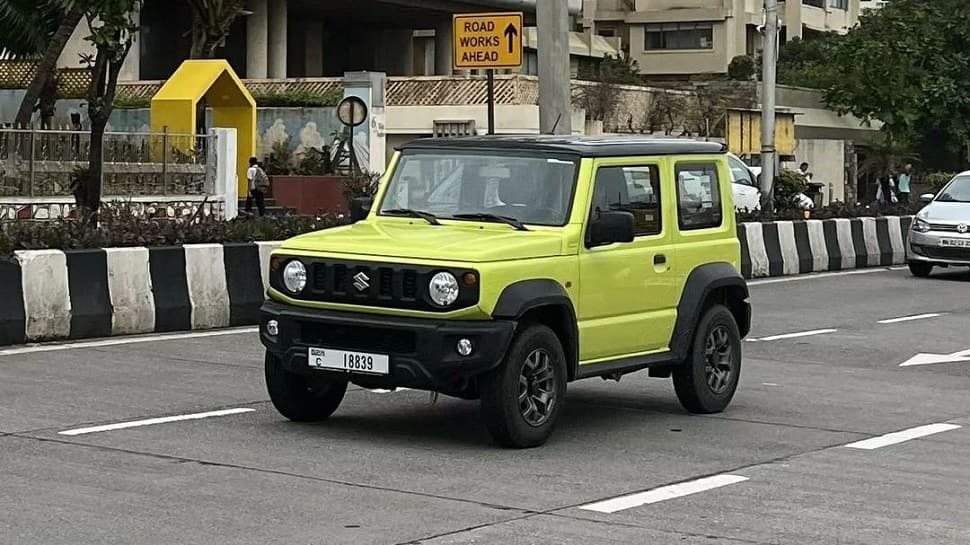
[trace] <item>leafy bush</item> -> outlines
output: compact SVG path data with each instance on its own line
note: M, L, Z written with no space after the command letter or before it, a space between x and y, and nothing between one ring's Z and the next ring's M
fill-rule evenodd
M334 89L323 93L315 93L304 91L298 91L281 93L263 94L254 94L254 98L258 107L333 107L337 105L343 97L343 89Z
M116 97L113 104L115 109L143 109L150 108L151 104L151 97L126 97Z
M915 214L926 205L920 202L879 207L870 205L853 205L840 202L837 202L812 210L808 219L846 219L866 217L899 216L909 216ZM761 211L746 211L737 213L737 220L744 223L806 220L804 213L800 210L790 208L779 210L773 213Z
M17 250L103 248L107 247L164 246L197 243L225 243L282 240L301 234L321 230L345 223L344 218L329 216L318 217L298 216L272 216L260 218L239 218L229 221L210 219L187 220L179 219L147 219L133 216L123 209L106 206L102 209L101 224L97 227L74 220L64 219L48 221L21 221L0 223L0 256L8 255Z
M269 157L265 160L264 167L266 174L270 176L278 175L280 176L292 174L292 158L293 154L289 146L289 137L285 141L274 143Z
M756 65L753 57L749 55L740 55L733 58L728 67L728 75L731 80L748 81L752 79L756 72Z
M800 210L797 203L798 195L807 191L809 186L805 177L798 172L783 168L775 179L773 190L774 203L777 210L783 211Z
M378 188L381 176L382 175L366 171L349 175L345 180L345 197L349 200L359 197L374 197Z
M937 172L926 176L926 183L935 191L939 190L955 176L955 173L949 172Z
M331 160L330 150L329 146L323 146L323 150L312 147L307 148L303 153L296 169L296 174L304 176L322 176L334 174L334 167Z

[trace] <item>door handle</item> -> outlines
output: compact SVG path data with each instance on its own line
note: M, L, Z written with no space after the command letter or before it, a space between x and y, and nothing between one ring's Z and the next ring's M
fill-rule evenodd
M666 256L662 254L656 254L653 259L654 264L657 265L661 265L666 264Z

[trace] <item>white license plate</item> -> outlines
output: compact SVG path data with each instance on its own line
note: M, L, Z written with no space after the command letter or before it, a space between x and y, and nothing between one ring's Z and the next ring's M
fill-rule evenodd
M383 355L310 347L308 351L308 361L311 368L346 371L359 373L387 375L389 371L389 356Z
M966 248L970 248L970 239L940 239L940 247L951 247Z

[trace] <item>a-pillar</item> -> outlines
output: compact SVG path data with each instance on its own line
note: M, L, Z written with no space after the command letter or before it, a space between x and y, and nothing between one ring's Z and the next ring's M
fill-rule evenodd
M377 174L383 173L386 167L385 98L386 74L375 72L347 72L344 76L344 96L356 96L365 102L368 114L366 120L353 130L352 144L361 169Z
M249 10L253 13L246 18L247 24L247 61L246 78L251 79L266 79L268 74L268 11L267 0L249 0Z
M287 0L269 0L269 26L268 71L270 79L285 79L287 75L287 49L288 11Z
M323 75L323 24L319 21L306 21L304 25L305 53L305 77L318 77Z

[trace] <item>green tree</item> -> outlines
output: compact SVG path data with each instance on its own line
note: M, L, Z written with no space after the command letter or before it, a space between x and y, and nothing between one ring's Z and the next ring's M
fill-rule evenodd
M81 3L64 0L0 0L0 28L4 29L0 42L0 46L11 58L38 60L34 75L22 101L14 122L18 126L30 126L33 111L41 109L42 126L49 127L53 111L53 102L56 98L56 92L50 92L51 88L56 89L57 62L72 33L85 15Z
M860 25L840 40L831 57L831 64L840 76L828 86L825 96L826 102L841 113L850 113L864 120L878 120L883 122L888 142L913 141L925 165L935 168L955 168L960 166L970 129L970 43L970 3L965 0L895 0L881 9L861 17Z
M839 79L840 75L836 66L832 62L832 57L844 37L834 32L826 32L804 39L796 37L781 46L779 52L777 74L778 82L787 85L823 89L827 89Z
M590 119L604 121L617 106L620 94L619 84L638 84L641 80L638 63L626 53L621 53L615 57L608 54L595 66L580 72L579 79L590 82L579 87L573 98L573 105L585 109Z
M104 133L113 107L119 73L130 50L139 27L134 18L135 13L140 7L143 0L77 0L83 4L90 34L87 38L96 48L95 54L84 59L91 73L91 81L87 98L88 113L91 124L91 139L89 159L89 172L85 182L77 191L82 216L97 222L97 213L100 207L103 171L103 151Z

